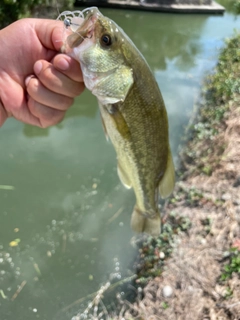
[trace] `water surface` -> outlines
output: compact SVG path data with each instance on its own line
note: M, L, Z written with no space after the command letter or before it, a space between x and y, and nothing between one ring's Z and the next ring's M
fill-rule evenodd
M0 291L0 320L70 319L79 311L83 311L84 306L77 304L66 312L60 310L75 301L97 290L112 277L118 279L129 276L128 268L132 263L136 253L130 242L133 235L129 225L131 212L135 201L133 192L125 189L117 178L115 153L111 144L106 142L101 125L96 99L87 91L77 99L62 123L54 127L44 130L19 123L10 118L0 130L0 184L13 186L14 190L0 190ZM222 16L165 14L102 9L102 12L116 21L132 39L146 58L155 75L163 95L169 116L171 144L175 163L178 159L178 149L186 126L190 119L201 89L203 77L216 65L217 56L225 37L230 36L239 25L239 19L228 13ZM9 243L16 239L20 240L18 247L10 247ZM22 290L16 295L17 288L22 285Z

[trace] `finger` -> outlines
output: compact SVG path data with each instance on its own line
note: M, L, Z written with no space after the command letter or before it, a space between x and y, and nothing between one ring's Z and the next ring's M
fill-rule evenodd
M38 126L44 128L55 125L62 121L65 115L65 111L58 110L44 105L36 101L30 97L29 98L28 103L28 107L32 115L38 119Z
M83 82L83 77L79 62L68 56L64 54L59 54L55 56L52 61L51 61L54 67L62 72L71 79L78 82Z
M63 39L64 25L62 21L51 20L47 19L33 19L29 20L32 25L33 25L37 35L39 39L45 48L49 49L59 51L63 43Z
M72 98L81 94L84 89L84 85L82 82L78 82L73 80L66 75L56 69L52 64L47 61L43 60L39 60L35 63L34 67L34 71L38 78L45 87L49 89L49 90Z
M24 90L20 84L16 82L11 78L6 77L4 84L3 91L3 93L1 97L1 102L3 106L2 110L5 109L8 118L9 117L13 117L22 122L34 125L38 125L38 121L30 112L28 108ZM4 112L3 114L3 120L4 118Z
M37 78L33 77L28 77L26 80L26 88L29 95L32 99L43 105L45 105L54 109L65 111L73 104L73 98L54 92L45 87Z

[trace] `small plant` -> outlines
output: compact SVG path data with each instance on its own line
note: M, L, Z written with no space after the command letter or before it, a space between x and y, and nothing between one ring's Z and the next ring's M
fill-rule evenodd
M169 258L173 250L175 241L175 236L182 232L186 232L190 228L191 224L190 220L186 217L176 215L173 211L168 218L168 223L163 224L163 229L161 233L158 238L154 238L149 236L139 243L139 258L135 266L137 277L136 282L141 285L145 284L151 278L161 275L163 268L166 259Z
M208 78L207 85L208 97L213 103L213 105L217 105L224 103L230 99L233 99L235 93L240 93L240 82L239 78L240 70L239 66L240 58L240 49L239 51L240 43L240 36L236 34L236 36L226 41L227 46L223 48L220 55L218 64L216 68L216 72ZM225 106L221 106L221 108L218 107L214 109L209 107L208 112L214 113L216 120L222 119L226 110Z
M231 298L233 294L233 292L230 287L227 287L226 290L224 297L226 299Z
M224 270L221 276L220 280L223 281L224 281L232 277L232 274L235 273L239 274L239 278L240 276L240 250L239 250L236 248L231 248L230 260L229 263L224 266Z
M234 5L234 9L236 13L236 14L240 14L240 0L234 0L234 3L233 7Z
M205 233L207 234L211 231L212 221L210 217L208 217L206 218L201 220L201 224L203 225Z
M227 8L228 10L228 11L232 12L237 15L238 14L240 14L240 0L223 0L225 1L221 1L221 4Z
M207 77L204 83L204 88L199 106L199 112L194 122L189 126L187 131L188 141L186 149L181 156L183 160L181 169L183 173L187 170L189 172L191 167L191 173L211 176L214 170L218 168L220 162L226 146L219 138L219 132L223 132L226 127L226 120L233 101L239 104L240 100L240 34L236 33L232 38L227 40L225 47L220 50L219 60L214 73Z
M199 200L203 198L203 196L202 192L198 190L194 187L191 187L188 192L187 199L187 203L188 201L189 205L193 206L197 204Z
M162 306L164 310L168 308L169 308L169 304L167 302L163 301L162 304Z
M205 198L204 199L204 195L201 190L196 189L198 188L193 187L187 188L181 185L179 187L177 199L175 196L175 202L178 201L176 200L182 201L184 200L186 204L187 205L191 207L195 207L199 205ZM174 203L171 199L170 201L172 203Z

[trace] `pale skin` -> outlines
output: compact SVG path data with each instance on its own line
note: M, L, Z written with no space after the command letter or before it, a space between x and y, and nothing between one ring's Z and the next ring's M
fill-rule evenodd
M0 127L9 117L13 117L18 120L25 123L44 128L57 124L63 119L66 112L73 102L74 97L79 95L84 91L84 86L81 69L78 62L64 54L59 53L62 45L62 41L64 30L63 22L44 19L21 19L8 26L0 31Z

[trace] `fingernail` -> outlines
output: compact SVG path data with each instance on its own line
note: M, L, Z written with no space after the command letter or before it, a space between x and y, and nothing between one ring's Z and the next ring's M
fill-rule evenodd
M27 87L29 82L32 78L36 78L35 77L34 75L32 75L28 76L25 80L25 86Z
M42 62L41 61L37 61L34 65L34 73L37 75L41 72L42 68Z
M69 60L67 60L63 58L62 58L56 61L56 67L59 68L59 69L64 71L68 69L70 65L68 61Z

